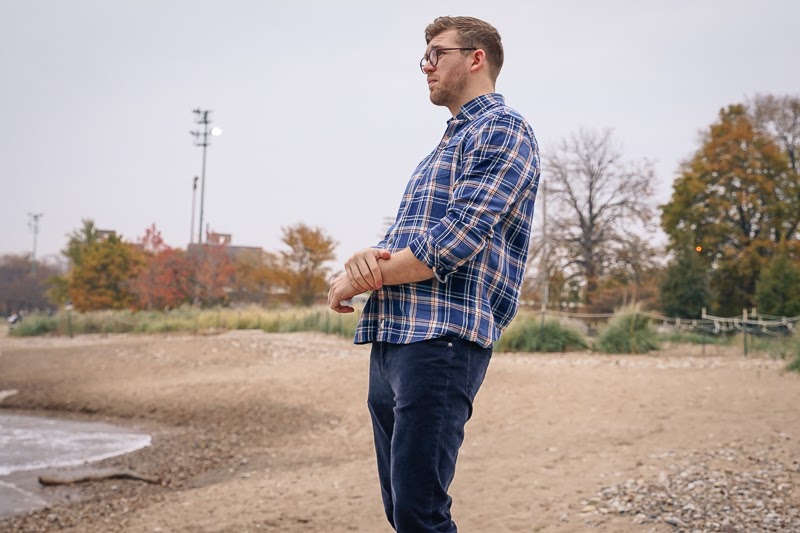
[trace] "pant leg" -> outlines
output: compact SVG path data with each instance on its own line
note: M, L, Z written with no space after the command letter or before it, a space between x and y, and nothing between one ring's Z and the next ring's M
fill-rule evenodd
M454 477L458 451L464 439L464 426L471 416L474 398L484 378L491 355L491 350L453 336L405 345L387 345L384 360L384 374L394 394L394 425L391 440L390 463L390 483L393 511L392 524L399 533L456 533L457 529L451 518L450 509L452 501L448 489Z
M394 430L394 393L383 371L383 365L386 343L373 343L370 356L368 399L367 403L372 421L374 441L375 446L379 479L383 504L387 518L394 529L394 509L390 475L391 465L391 442Z

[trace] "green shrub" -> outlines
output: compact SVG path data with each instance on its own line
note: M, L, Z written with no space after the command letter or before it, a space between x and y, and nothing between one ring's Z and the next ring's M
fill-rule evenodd
M785 353L786 357L792 359L787 366L787 370L796 372L800 372L800 334L795 333L785 345L787 349Z
M748 333L747 340L748 352L753 353L761 353L766 354L773 358L780 359L791 359L796 353L800 353L800 345L795 337L783 335L774 336L762 335ZM743 344L742 334L737 335L737 344Z
M496 350L502 352L561 352L585 349L589 347L580 332L568 327L565 327L555 320L546 320L543 326L540 316L528 315L523 315L516 317L509 327L501 336L495 346Z
M56 332L58 328L58 320L53 316L41 315L37 314L33 314L27 316L9 332L15 336L38 336Z
M635 311L629 309L619 311L611 319L600 335L596 347L600 351L606 353L614 353L635 354L646 353L659 347L657 336L650 326L650 321L647 317L640 315Z
M789 363L788 367L787 365L787 370L796 372L800 372L800 353L798 353L795 357L793 361Z

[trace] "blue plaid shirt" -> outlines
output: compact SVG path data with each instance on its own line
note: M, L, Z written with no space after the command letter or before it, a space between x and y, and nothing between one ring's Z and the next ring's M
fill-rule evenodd
M540 171L537 141L531 128L521 115L505 105L504 98L498 94L486 94L471 100L450 120L441 142L418 166L408 183L395 221L377 247L394 253L408 247L416 258L434 270L434 278L420 282L388 286L372 292L360 318L355 337L356 344L380 341L405 344L452 334L489 348L516 313L528 252L529 238Z

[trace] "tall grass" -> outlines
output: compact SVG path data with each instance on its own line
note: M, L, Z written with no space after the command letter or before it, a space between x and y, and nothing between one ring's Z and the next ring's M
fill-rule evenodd
M797 353L797 354L793 360L787 365L787 370L795 372L800 372L800 353Z
M186 306L178 309L163 311L99 311L83 313L62 311L53 315L41 314L29 314L9 332L15 336L60 335L77 335L95 333L155 333L178 332L207 333L231 330L261 330L267 332L287 332L316 331L351 338L355 333L359 312L343 315L324 308L296 308L269 310L254 306L239 309L225 308L203 309Z
M635 309L626 308L619 311L612 317L607 325L602 331L595 347L601 352L610 353L637 354L646 353L659 347L657 335L650 325L650 319L637 313Z
M765 353L774 358L788 360L787 370L796 372L800 372L800 336L796 333L792 335L772 337L748 335L748 351Z
M716 334L707 332L687 331L671 331L667 333L658 333L656 337L659 342L666 342L674 344L697 344L728 345L733 342L734 336L723 334Z
M496 350L502 352L561 352L586 349L588 345L580 332L570 327L565 326L554 320L547 320L542 324L541 316L526 314L519 314L501 336L495 345Z

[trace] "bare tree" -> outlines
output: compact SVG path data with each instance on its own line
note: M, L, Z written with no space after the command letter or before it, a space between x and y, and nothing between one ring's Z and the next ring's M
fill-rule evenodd
M629 243L636 242L637 234L651 232L654 214L652 203L654 172L650 162L631 163L623 161L621 151L612 141L611 129L600 132L582 130L562 142L543 167L549 205L548 230L546 247L548 269L558 269L567 283L578 280L583 289L583 300L589 305L598 287L598 280L624 257L630 262Z
M748 103L751 119L757 128L773 136L780 144L787 154L791 168L796 174L798 171L798 156L800 156L800 97L792 96L776 96L768 94L758 94Z

